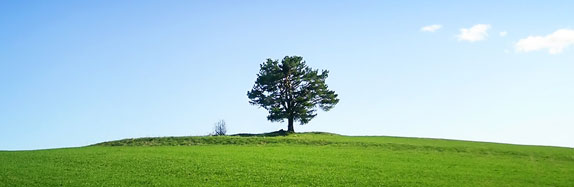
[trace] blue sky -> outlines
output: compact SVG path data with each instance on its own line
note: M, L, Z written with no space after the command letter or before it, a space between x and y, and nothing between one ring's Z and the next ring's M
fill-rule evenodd
M246 93L252 87L260 64L267 58L279 59L287 55L302 55L311 67L331 70L327 84L339 94L340 102L331 112L322 112L308 125L295 127L295 131L324 131L349 135L381 135L441 138L574 147L574 74L573 3L566 1L467 1L463 2L441 1L428 2L414 1L212 1L206 2L176 1L1 1L0 9L0 150L39 149L87 145L103 141L134 137L204 135L212 132L213 124L221 119L227 121L229 133L257 133L286 129L286 124L266 121L266 111L248 104Z

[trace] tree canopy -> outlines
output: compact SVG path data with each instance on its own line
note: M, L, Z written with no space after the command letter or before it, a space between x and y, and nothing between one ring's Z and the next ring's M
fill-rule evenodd
M301 56L285 56L282 61L269 59L260 65L260 70L254 86L247 94L250 104L257 105L268 110L269 114L266 118L273 122L283 122L286 118L288 121L288 132L294 132L293 121L299 121L301 125L306 124L316 116L316 112L318 108L328 111L334 107L339 101L338 96L334 91L330 90L325 82L328 76L329 70L321 70L309 68Z

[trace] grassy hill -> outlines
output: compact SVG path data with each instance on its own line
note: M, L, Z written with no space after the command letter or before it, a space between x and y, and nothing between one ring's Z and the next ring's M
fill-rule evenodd
M86 147L29 151L0 151L0 186L200 186L261 186L274 185L291 186L295 185L308 186L327 185L378 186L382 185L419 186L574 186L574 149L569 148L515 145L434 139L387 137L354 137L323 133L304 133L285 136L271 133L258 135L175 137L127 139L102 143Z

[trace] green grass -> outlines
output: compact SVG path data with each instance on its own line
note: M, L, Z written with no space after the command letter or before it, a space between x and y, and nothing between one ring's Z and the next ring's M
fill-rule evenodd
M490 143L414 138L384 137L354 137L323 133L304 133L278 137L274 134L209 137L175 137L128 139L102 143L87 147L29 151L0 151L0 186L205 186L266 186L271 185L294 186L378 186L382 185L405 186L574 186L574 149L554 147L513 145Z

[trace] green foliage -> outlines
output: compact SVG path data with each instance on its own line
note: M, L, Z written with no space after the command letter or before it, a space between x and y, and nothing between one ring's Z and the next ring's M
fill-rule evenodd
M413 138L385 137L353 137L322 133L298 133L284 136L273 134L230 136L176 137L129 139L104 143L93 146L75 148L29 151L0 151L0 186L462 186L574 186L574 149L554 147L513 145L475 142Z
M278 121L282 123L285 118L289 121L288 132L294 132L293 125L293 121L298 121L302 124L306 124L316 116L317 108L327 111L333 108L339 101L335 92L329 89L325 82L329 72L323 69L319 74L319 70L308 67L302 57L296 56L285 56L282 61L267 59L267 61L260 65L260 70L254 86L252 90L248 91L247 95L250 100L250 104L257 105L268 110L269 114L266 119L274 122Z

